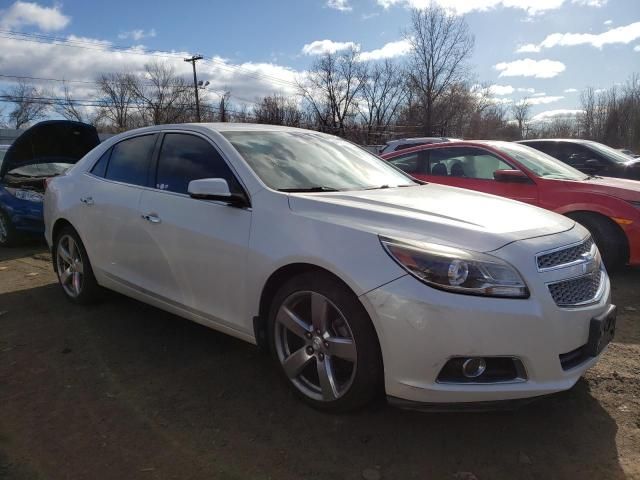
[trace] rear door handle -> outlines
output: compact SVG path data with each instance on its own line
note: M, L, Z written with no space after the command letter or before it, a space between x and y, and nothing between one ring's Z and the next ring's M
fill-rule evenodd
M90 196L86 197L81 197L80 200L83 203L87 205L93 205L94 203L94 201L92 197Z
M157 215L153 214L144 214L140 216L143 218L143 219L152 223L159 223L162 221L161 220Z

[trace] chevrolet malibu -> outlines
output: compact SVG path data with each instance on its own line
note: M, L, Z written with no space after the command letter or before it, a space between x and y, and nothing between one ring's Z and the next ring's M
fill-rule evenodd
M522 399L569 389L600 355L614 334L616 309L610 302L610 282L589 232L570 219L538 208L485 194L415 181L393 166L347 141L320 133L285 127L225 123L150 127L121 134L99 145L64 175L50 180L44 197L46 234L62 290L71 301L82 305L94 300L103 286L249 342L268 347L282 376L296 394L314 407L332 412L359 408L384 391L392 404L416 408Z

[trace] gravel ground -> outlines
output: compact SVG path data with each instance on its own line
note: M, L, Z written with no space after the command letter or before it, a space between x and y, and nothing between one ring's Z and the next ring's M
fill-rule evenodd
M485 413L419 413L396 410L381 403L357 414L334 416L313 411L296 400L285 388L268 358L253 346L121 296L109 295L101 304L87 308L70 305L56 285L48 254L39 245L26 248L0 250L0 478L21 479L300 479L475 479L640 478L640 271L629 269L613 276L614 300L620 307L618 334L601 360L571 391L540 400L516 411Z

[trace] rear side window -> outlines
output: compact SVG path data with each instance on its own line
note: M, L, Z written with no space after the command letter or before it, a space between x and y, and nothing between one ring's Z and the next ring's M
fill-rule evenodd
M92 174L100 177L104 177L106 173L107 166L111 153L112 149L108 149L100 158L96 163L91 170Z
M105 178L112 180L130 184L143 186L147 185L148 170L156 139L156 135L145 135L124 140L115 145L112 149L111 156L108 162Z
M189 181L207 178L222 178L227 180L231 192L238 193L242 191L240 186L230 169L216 149L207 141L195 135L171 133L165 135L158 162L155 185L158 189L187 194Z

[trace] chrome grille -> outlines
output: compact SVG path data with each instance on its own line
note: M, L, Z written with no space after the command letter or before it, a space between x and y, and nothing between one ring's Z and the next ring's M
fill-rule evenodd
M584 255L590 252L594 244L593 239L590 237L579 244L560 249L546 253L540 254L537 257L537 265L539 270L543 270L565 266L573 263L582 261Z
M555 303L559 306L576 306L589 303L595 300L599 293L604 274L600 271L595 272L584 276L548 284L548 288Z

